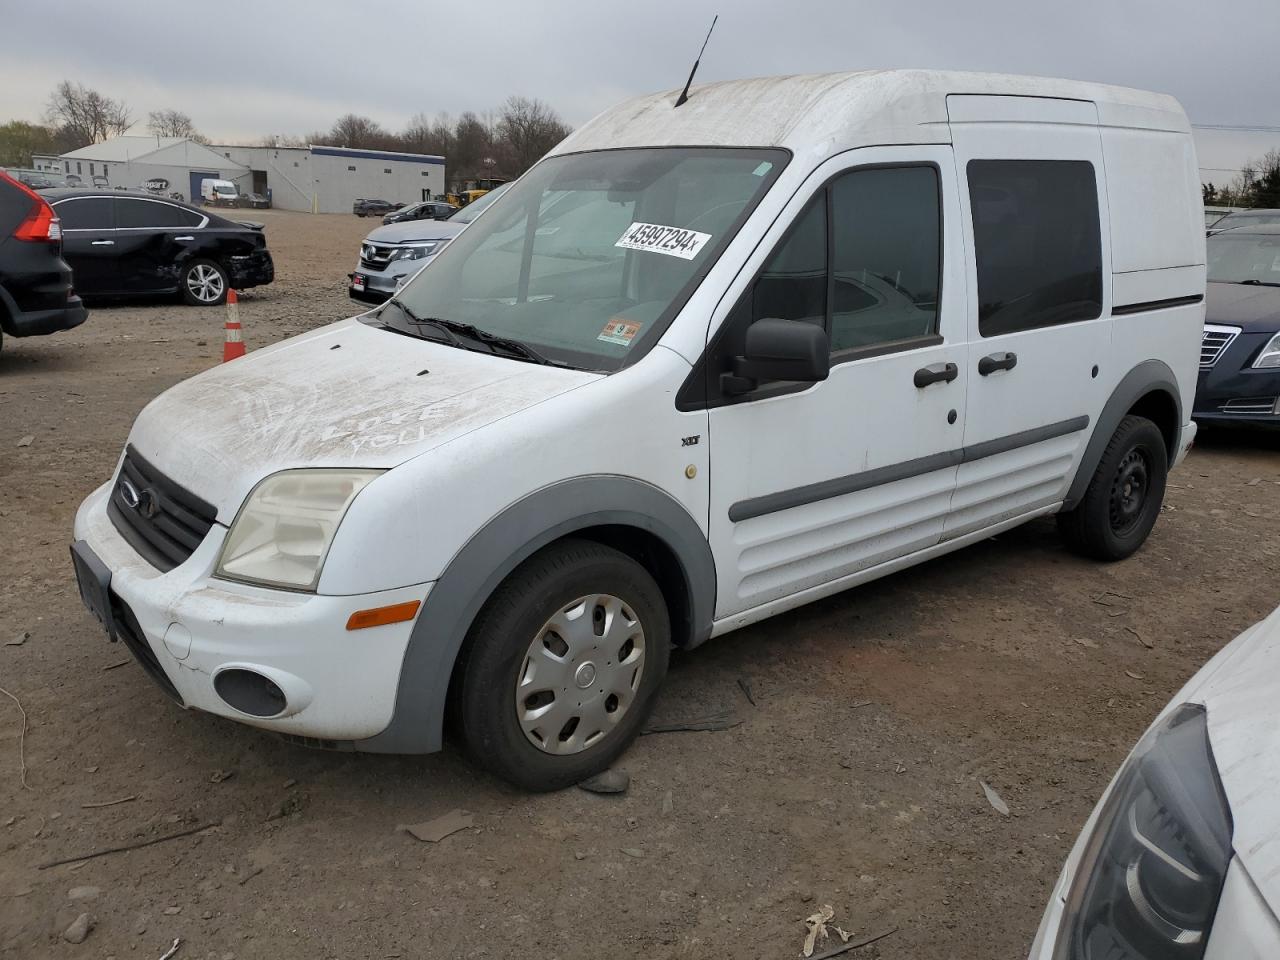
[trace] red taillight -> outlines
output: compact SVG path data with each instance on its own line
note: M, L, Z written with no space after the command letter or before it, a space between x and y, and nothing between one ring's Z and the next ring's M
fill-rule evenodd
M14 231L12 235L14 239L31 242L46 242L61 240L61 230L60 221L46 200L26 185L0 171L0 177L27 195L34 202L34 207Z

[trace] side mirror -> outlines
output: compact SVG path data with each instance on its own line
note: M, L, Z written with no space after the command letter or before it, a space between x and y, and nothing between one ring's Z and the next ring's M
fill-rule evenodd
M734 358L732 372L722 375L721 384L723 391L730 394L746 393L755 388L761 380L804 382L819 382L828 378L830 366L829 341L824 328L811 323L764 317L747 328L744 356Z

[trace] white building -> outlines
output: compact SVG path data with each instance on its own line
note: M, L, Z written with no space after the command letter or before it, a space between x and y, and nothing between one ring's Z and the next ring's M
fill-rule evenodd
M316 145L301 148L217 146L201 144L190 139L143 136L121 136L55 157L37 157L53 173L79 176L87 186L96 183L138 189L148 180L163 179L169 183L164 192L181 192L187 200L198 202L202 179L223 179L235 183L241 193L253 192L269 196L274 207L307 212L349 213L356 198L377 198L407 204L445 193L445 158L439 156Z
M251 174L247 167L229 160L209 147L187 138L144 136L120 136L63 154L58 159L62 164L52 172L78 176L84 183L138 189L149 180L165 180L168 185L163 192L179 192L188 200L199 199L200 181L204 179L221 179L235 182L243 193L252 188Z
M316 145L303 148L212 146L227 161L242 165L250 171L253 191L265 194L270 188L273 207L321 213L351 212L353 201L358 198L376 198L406 204L432 198L445 192L445 158L439 156Z

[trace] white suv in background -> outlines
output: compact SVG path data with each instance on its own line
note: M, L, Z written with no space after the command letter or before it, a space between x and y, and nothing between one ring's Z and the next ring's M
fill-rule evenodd
M440 749L447 705L472 756L499 775L534 790L565 786L609 765L640 729L666 671L669 653L1053 513L1071 546L1100 559L1125 558L1141 545L1159 515L1166 477L1195 437L1190 415L1204 315L1205 243L1196 158L1185 114L1172 98L1086 83L986 75L893 71L735 81L697 87L683 106L672 91L627 102L581 127L517 182L380 309L269 347L171 388L138 415L114 478L88 497L76 516L74 555L84 601L177 702L321 745L404 754Z

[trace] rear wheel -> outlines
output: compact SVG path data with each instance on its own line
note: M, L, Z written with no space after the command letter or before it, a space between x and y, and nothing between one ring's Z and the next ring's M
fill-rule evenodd
M1156 425L1146 418L1130 415L1122 420L1101 458L1084 496L1074 510L1058 514L1058 527L1069 547L1081 554L1103 560L1120 560L1132 555L1144 542L1159 516L1166 486L1168 455L1162 434Z
M222 266L211 260L199 259L191 262L184 267L181 276L181 292L186 303L190 305L205 306L214 306L224 302L229 288L228 276Z
M609 767L639 732L666 672L670 645L669 616L659 587L644 568L621 552L590 541L568 540L549 547L526 562L496 591L474 624L457 694L461 732L472 760L524 789L541 791L564 788Z

